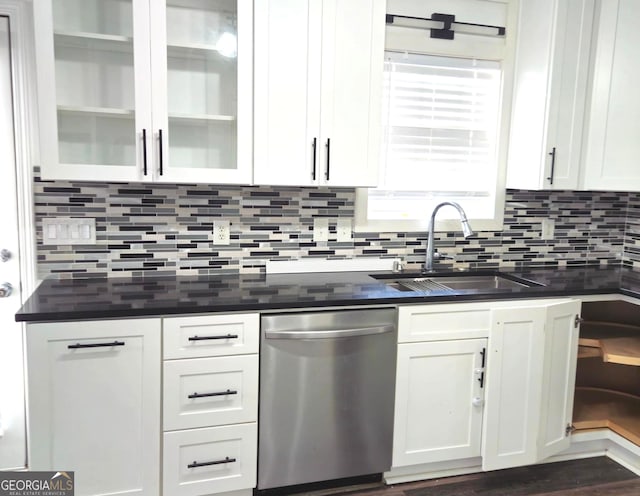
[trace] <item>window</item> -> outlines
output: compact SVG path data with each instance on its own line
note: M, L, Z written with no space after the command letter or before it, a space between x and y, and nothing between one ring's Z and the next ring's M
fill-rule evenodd
M456 201L463 206L475 230L501 229L504 207L505 109L503 103L506 99L503 56L504 51L486 50L492 58L482 59L482 40L467 50L470 56L463 56L458 46L452 52L456 56L448 56L445 50L434 50L437 54L425 53L425 30L421 30L419 51L400 49L396 41L386 43L383 100L383 138L378 188L358 190L356 206L356 229L363 231L406 231L426 229L431 211L441 201ZM442 209L438 218L458 219L454 209ZM457 228L457 222L438 224L441 229ZM409 46L410 37L402 36L402 44Z

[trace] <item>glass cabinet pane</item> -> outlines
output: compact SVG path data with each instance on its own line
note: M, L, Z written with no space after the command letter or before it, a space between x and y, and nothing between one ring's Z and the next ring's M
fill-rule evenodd
M132 0L53 0L55 76L58 134L59 164L136 165L136 160L134 48L133 39L133 9Z
M169 134L169 165L174 168L232 169L237 168L237 105L238 95L237 4L236 0L167 0L167 101Z

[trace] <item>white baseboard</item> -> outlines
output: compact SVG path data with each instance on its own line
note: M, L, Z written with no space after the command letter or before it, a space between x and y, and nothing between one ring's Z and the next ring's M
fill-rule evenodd
M440 462L404 467L392 467L391 471L383 473L385 482L387 485L446 477L482 472L482 461L480 457L474 458L444 462Z
M571 447L559 454L548 458L539 463L543 464L602 456L606 456L627 469L640 476L640 447L608 429L600 429L591 431L575 433L572 437ZM469 459L434 463L404 467L395 467L383 474L386 485L460 475L482 472L482 458Z

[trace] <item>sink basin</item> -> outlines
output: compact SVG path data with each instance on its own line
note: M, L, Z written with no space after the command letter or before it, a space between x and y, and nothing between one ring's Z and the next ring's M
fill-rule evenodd
M421 277L415 277L393 278L384 281L389 286L400 291L445 292L470 290L471 291L484 291L507 290L536 286L540 284L497 273L485 274L470 273L462 275L457 273L456 274L438 275L438 274Z

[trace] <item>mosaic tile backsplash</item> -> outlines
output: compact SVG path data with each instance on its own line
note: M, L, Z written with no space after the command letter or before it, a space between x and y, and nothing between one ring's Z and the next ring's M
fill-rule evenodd
M41 278L136 276L173 273L189 275L228 272L254 273L263 271L266 260L288 260L306 258L402 257L409 267L417 269L424 259L426 237L425 232L355 233L352 242L336 242L336 221L338 217L354 217L355 190L349 189L146 184L114 184L79 182L43 181L36 177L34 187L38 250L38 271ZM503 230L479 233L466 241L459 232L438 233L436 242L439 250L455 256L455 261L447 263L456 267L480 268L529 265L640 264L640 195L633 193L521 191L508 190ZM96 219L96 245L54 246L42 244L42 218L47 217L92 217ZM219 218L231 220L231 243L227 246L212 245L213 222ZM312 233L314 217L329 217L330 237L327 243L314 243ZM555 235L553 240L541 240L541 220L548 217L555 221Z

